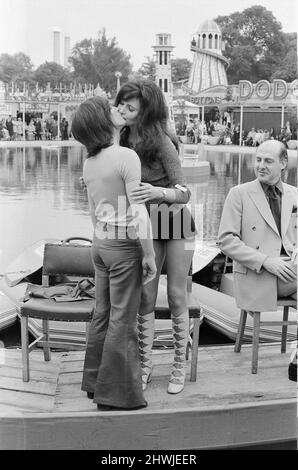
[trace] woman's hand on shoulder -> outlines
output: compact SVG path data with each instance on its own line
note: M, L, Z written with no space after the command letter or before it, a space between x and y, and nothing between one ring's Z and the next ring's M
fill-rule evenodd
M149 183L145 183L141 182L138 188L135 189L131 191L131 197L134 201L139 203L143 203L147 202L151 200L158 200L163 198L163 195L162 190L160 187L156 187L152 185Z

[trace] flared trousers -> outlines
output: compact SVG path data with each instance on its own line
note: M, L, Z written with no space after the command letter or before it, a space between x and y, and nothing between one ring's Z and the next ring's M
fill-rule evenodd
M92 256L95 268L96 303L94 315L91 322L87 344L83 373L82 390L89 392L94 392L94 402L115 407L132 408L146 404L142 390L141 369L136 326L137 317L140 301L142 282L142 249L138 240L128 239L99 239L95 237L92 246Z

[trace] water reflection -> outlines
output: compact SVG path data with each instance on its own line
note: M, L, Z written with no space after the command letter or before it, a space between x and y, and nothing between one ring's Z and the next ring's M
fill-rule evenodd
M92 232L86 192L81 189L79 181L84 163L84 150L80 147L42 148L18 147L20 148L0 148L0 274L4 270L8 263L27 247L39 239L52 237L60 239L78 235L90 237ZM220 218L225 198L230 188L240 183L254 179L253 166L253 155L236 153L207 151L202 159L208 160L210 164L210 176L205 172L200 176L190 178L189 184L192 194L191 206L196 219L199 239L208 241L216 238ZM297 185L296 166L297 157L291 157L289 163L288 184Z

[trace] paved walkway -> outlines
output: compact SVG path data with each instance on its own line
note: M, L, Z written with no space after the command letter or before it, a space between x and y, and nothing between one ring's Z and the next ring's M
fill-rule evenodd
M40 141L0 141L0 148L3 147L7 148L16 147L20 148L21 147L56 147L82 146L79 142L71 139L70 140L60 141L52 141L48 140Z
M64 141L0 141L0 147L8 148L21 147L39 147L48 148L67 147L71 147L75 146L78 147L82 146L80 143L72 139ZM256 147L252 147L231 145L220 145L198 144L181 144L181 147L184 148L184 153L197 153L199 146L204 147L204 151L213 151L220 152L239 153L252 154L256 152ZM297 157L297 149L293 150L288 150L289 157Z

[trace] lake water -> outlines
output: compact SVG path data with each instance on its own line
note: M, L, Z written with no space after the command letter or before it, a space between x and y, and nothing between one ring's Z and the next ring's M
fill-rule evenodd
M86 192L81 189L79 181L84 163L84 152L81 146L50 148L27 147L11 148L0 148L0 274L4 272L10 262L27 247L39 239L48 238L63 239L70 236L81 236L92 238L92 226L89 214ZM227 148L227 152L206 151L200 159L210 161L210 175L204 174L189 184L192 192L192 203L198 231L198 240L211 241L216 238L224 201L229 189L239 183L254 179L252 154L231 153ZM297 186L296 158L290 158L287 182Z

